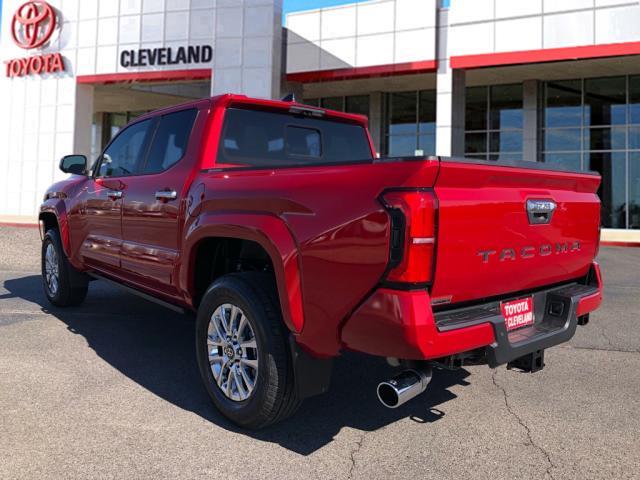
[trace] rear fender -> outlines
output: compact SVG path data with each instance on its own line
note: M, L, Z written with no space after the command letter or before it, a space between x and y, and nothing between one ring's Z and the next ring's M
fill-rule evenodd
M214 237L231 238L253 241L262 246L269 256L273 265L283 317L288 328L295 333L301 332L304 324L301 283L298 248L286 224L277 217L268 215L241 213L226 214L204 213L194 220L187 229L183 252L188 252L188 256L182 266L179 279L181 288L193 300L194 284L193 273L198 244L205 239Z

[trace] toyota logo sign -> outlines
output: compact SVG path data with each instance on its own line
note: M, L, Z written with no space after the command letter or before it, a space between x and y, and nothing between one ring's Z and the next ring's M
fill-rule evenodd
M19 7L13 17L11 25L11 32L14 42L20 47L24 49L34 49L43 46L51 38L56 26L56 15L54 10L46 1L29 1Z

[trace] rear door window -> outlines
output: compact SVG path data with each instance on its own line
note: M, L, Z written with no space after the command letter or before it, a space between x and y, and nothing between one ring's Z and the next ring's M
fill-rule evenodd
M197 113L197 109L190 109L165 115L160 118L159 124L154 136L148 156L144 167L141 173L157 173L165 171L178 162L184 157L188 146L188 142Z
M365 128L360 125L342 122L338 120L300 116L287 113L260 111L236 108L231 108L226 111L222 135L217 160L217 167L268 167L350 163L371 161L373 157Z

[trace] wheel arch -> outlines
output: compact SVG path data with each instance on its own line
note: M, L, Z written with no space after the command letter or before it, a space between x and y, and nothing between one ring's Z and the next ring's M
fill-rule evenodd
M284 321L289 330L296 333L302 331L304 322L301 281L301 272L297 245L286 224L279 218L270 215L256 214L226 214L206 213L199 216L186 231L186 236L183 246L184 258L179 275L181 288L186 292L193 306L197 306L201 287L197 275L202 267L197 263L212 258L211 248L224 243L238 247L238 241L245 245L249 242L258 246L264 253L270 262Z
M43 237L47 230L54 228L58 230L61 239L64 252L68 259L70 256L70 237L66 207L63 201L54 202L48 201L41 206L39 217L41 237Z

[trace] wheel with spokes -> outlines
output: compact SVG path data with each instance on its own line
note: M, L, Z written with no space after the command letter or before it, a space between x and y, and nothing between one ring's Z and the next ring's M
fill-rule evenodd
M278 300L273 291L272 284L273 280L269 275L251 272L227 275L214 282L205 294L199 308L196 326L196 345L199 368L206 388L214 404L225 416L238 425L249 428L260 428L283 419L294 412L299 404L295 391L293 373L287 343L288 332L282 321Z
M64 252L58 231L50 228L45 234L42 245L41 264L44 293L49 301L54 305L62 307L80 305L86 297L88 289L88 278L82 273L76 270L69 262Z

